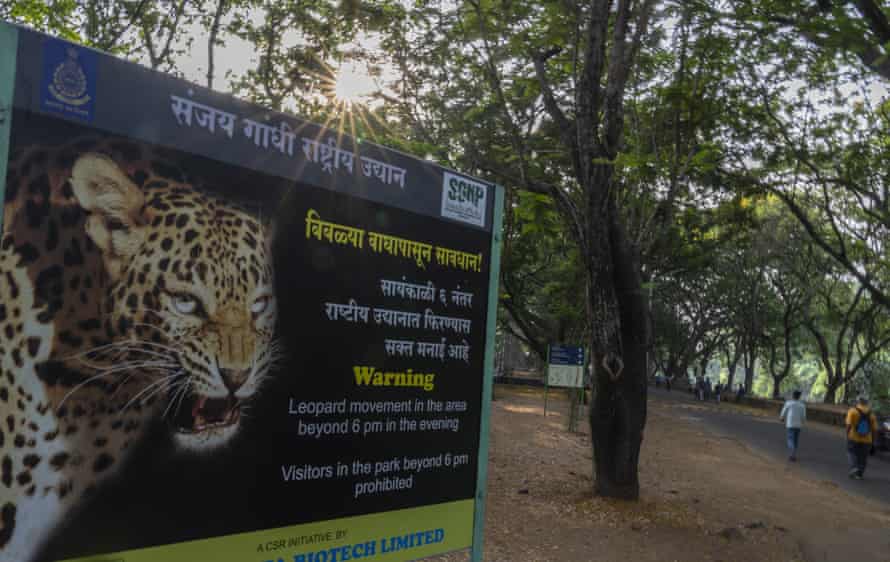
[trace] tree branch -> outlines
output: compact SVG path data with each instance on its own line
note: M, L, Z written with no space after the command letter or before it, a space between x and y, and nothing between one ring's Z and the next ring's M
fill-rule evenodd
M583 251L587 244L583 220L579 210L567 193L558 186L539 182L528 178L524 180L513 177L500 170L489 168L483 166L482 170L497 176L526 191L551 196L561 216L567 219L570 225L569 231L575 241Z
M776 195L782 201L804 229L812 241L829 256L839 264L863 286L873 300L890 312L890 296L874 284L869 276L858 268L845 253L837 250L824 238L805 210L787 193L780 187L750 175L733 172L724 169L718 171L719 174L732 179L743 185L748 184Z
M606 38L612 0L591 0L590 5L590 14L587 29L587 44L584 54L581 78L576 88L576 144L583 169L578 178L583 184L586 180L587 173L583 171L590 167L590 159L599 151L594 149L597 144L596 137L599 127L599 116L603 95L601 82L606 58Z
M631 0L619 0L618 11L613 28L612 47L609 59L608 82L604 103L604 130L603 143L606 153L611 157L617 154L624 126L624 93L635 59L648 28L648 24L654 4L654 0L644 0L638 7L635 31L629 43L627 38L632 11Z
M130 29L134 23L141 15L148 1L146 0L141 0L132 14L127 24L123 27L99 48L106 51L111 50L111 49L124 33Z
M222 16L226 9L226 0L218 0L217 6L209 33L208 44L208 67L206 77L208 89L213 89L214 71L214 54Z
M841 41L841 47L852 53L868 68L885 79L890 80L890 60L880 46L868 43L862 37L855 45L850 45L846 38ZM837 43L820 35L811 29L810 18L818 14L813 10L809 10L796 17L770 15L767 19L778 24L791 26L796 29L799 34L819 48L828 49L837 48ZM886 18L879 7L871 0L854 0L860 13L866 21L866 23L882 44L886 44L890 39L886 34L890 31Z
M853 2L871 30L883 44L890 42L890 22L887 17L881 6L873 0L854 0Z
M544 52L532 54L532 57L536 74L541 90L545 108L550 116L554 121L561 131L566 131L573 127L556 101L553 91L546 74L546 64L547 60L561 52L561 47L554 47Z
M830 383L835 381L836 374L832 364L829 348L825 337L817 327L813 318L809 316L803 323L813 335L816 340L819 351L821 361L826 370L827 376Z

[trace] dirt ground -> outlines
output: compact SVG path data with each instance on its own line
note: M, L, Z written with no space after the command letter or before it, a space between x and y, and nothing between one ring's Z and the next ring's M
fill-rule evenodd
M592 497L590 437L585 422L579 423L580 434L566 432L568 403L551 391L547 418L543 414L543 389L497 386L493 405L485 536L485 560L490 562L537 561L619 561L828 562L852 560L859 562L890 562L890 507L852 497L832 483L810 480L786 465L767 458L739 442L713 434L682 414L684 409L651 400L640 469L641 499L637 504ZM451 562L468 559L467 554L453 554L436 560Z

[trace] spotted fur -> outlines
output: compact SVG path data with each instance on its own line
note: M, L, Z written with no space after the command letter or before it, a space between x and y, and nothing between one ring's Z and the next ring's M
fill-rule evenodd
M0 247L0 562L30 562L54 525L83 497L116 472L127 455L153 422L164 419L181 448L206 452L224 444L239 430L241 408L255 396L276 358L275 311L267 226L245 211L200 189L174 166L142 146L122 141L81 140L55 149L36 147L14 155L8 175L3 237Z

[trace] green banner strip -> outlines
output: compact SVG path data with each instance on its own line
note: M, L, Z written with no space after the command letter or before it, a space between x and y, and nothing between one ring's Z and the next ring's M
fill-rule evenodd
M103 555L72 559L71 562L337 562L352 560L399 561L413 560L470 547L472 538L473 499L440 504L226 536Z
M491 404L494 373L496 324L499 298L499 279L502 237L504 194L504 186L496 185L491 251L484 368L484 374L477 473L477 488L474 518L472 550L471 558L473 562L481 562L483 558L484 524L487 472Z
M18 40L18 29L0 21L0 233L2 233L3 219L2 209L5 199L5 194L13 104Z

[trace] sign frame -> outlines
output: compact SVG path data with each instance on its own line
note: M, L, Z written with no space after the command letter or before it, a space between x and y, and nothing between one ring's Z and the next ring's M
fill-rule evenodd
M485 505L487 490L487 475L491 408L495 369L497 309L499 297L500 262L503 232L502 231L503 222L504 188L497 184L495 189L493 229L488 301L489 313L487 321L484 377L482 401L482 413L477 475L477 488L471 562L483 562Z
M0 232L2 232L3 224L3 208L5 200L5 193L13 109L18 43L18 29L12 26L0 21Z

